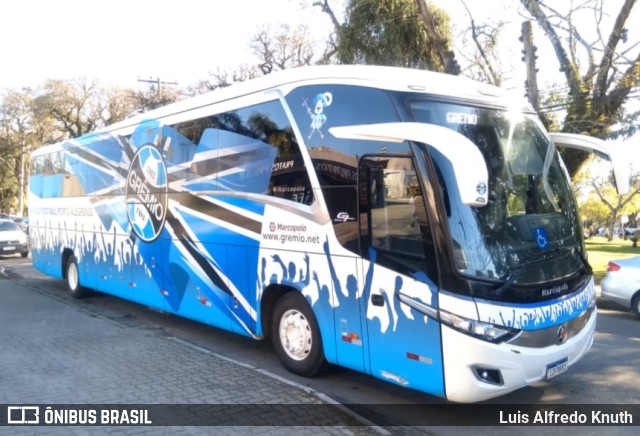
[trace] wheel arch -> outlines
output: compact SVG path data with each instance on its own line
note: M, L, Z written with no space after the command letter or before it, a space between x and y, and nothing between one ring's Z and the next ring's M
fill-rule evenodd
M260 325L264 338L270 338L271 336L270 327L274 309L277 301L284 295L289 292L299 292L298 290L290 286L279 284L271 284L265 288L262 294L260 305L261 320Z

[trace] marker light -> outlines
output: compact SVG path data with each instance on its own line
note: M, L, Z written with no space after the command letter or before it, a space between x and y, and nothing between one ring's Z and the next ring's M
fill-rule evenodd
M607 270L609 272L613 272L618 271L622 268L617 264L615 263L610 261L609 263L608 261Z

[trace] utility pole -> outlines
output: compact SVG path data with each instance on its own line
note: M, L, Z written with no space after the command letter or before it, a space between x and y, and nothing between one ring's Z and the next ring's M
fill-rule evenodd
M529 101L536 111L539 111L539 91L537 81L537 74L536 61L537 57L536 53L537 49L533 43L533 34L531 21L525 21L522 25L522 33L520 38L524 45L523 56L524 63L525 61L527 78L525 83L527 91L527 96Z
M161 86L164 85L175 85L179 84L175 81L171 82L166 81L162 81L159 77L157 79L153 79L151 76L149 79L142 79L138 78L139 83L140 82L151 83L156 85L157 87L157 94L159 98L161 94Z
M24 163L25 147L23 141L21 149L20 162L19 185L20 183L19 190L19 216L21 217L23 216L23 212L24 182Z

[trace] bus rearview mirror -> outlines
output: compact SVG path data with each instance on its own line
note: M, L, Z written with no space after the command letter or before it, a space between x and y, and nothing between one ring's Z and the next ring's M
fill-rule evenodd
M396 123L388 123L335 127L328 130L335 138L379 141L400 143L406 140L422 143L436 150L446 157L453 167L453 172L462 203L470 206L479 207L487 204L489 190L487 166L483 156L477 146L467 138L459 133L447 128L432 124L409 122L398 122ZM386 152L392 153L392 149Z

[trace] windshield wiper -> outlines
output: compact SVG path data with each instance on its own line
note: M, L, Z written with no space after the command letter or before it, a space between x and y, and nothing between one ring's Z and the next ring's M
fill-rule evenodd
M499 285L499 286L490 292L496 296L500 296L519 278L523 271L534 265L546 262L554 258L559 257L555 254L576 250L576 246L572 246L568 247L560 247L545 251L544 256L522 264L508 275L504 282ZM592 270L591 267L581 251L577 250L581 260L588 274L592 274Z

